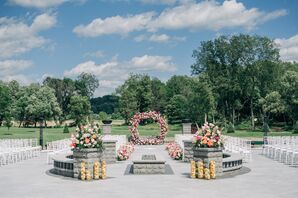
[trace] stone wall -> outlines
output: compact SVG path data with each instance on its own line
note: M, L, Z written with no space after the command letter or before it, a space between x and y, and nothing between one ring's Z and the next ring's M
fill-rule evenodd
M165 164L164 162L162 163L134 163L133 166L133 173L136 174L165 174Z
M223 164L223 154L222 149L218 148L195 148L193 152L194 152L194 161L203 161L204 167L209 167L210 162L213 161L215 162L216 171L216 175L221 176L223 172L223 168L222 170Z
M102 151L95 149L91 148L93 149L86 149L76 150L76 148L73 152L73 177L76 178L80 178L80 174L81 164L83 161L85 164L86 169L91 171L91 175L93 175L93 170L94 162L103 160L102 159L103 155Z
M193 160L193 144L191 140L183 140L184 148L183 153L184 151L183 156L183 161L186 162L191 162L189 161Z
M104 140L103 143L104 149L103 156L103 160L105 160L107 164L112 163L116 163L116 142L118 141L114 140Z

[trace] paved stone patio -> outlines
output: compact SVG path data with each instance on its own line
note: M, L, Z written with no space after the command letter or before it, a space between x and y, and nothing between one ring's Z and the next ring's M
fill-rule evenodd
M189 174L190 164L176 161L169 158L163 146L137 146L134 155L138 155L141 153L152 153L157 152L163 156L174 172L174 174L164 175L129 175L124 173L127 167L132 161L119 162L107 166L107 171L108 179L89 182L58 176L51 175L49 172L53 165L46 165L46 155L44 152L40 157L5 166L0 168L0 198L67 198L82 197L86 198L101 197L117 198L122 197L138 198L143 197L200 197L216 198L220 197L233 198L247 197L258 198L285 198L298 198L298 168L289 167L280 163L268 159L256 153L253 154L253 162L243 164L252 171L248 173L223 179L209 180L190 179L188 175Z

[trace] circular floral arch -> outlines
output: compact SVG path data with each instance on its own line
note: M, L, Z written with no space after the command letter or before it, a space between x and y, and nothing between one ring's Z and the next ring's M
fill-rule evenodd
M163 144L164 142L165 137L168 131L168 126L164 118L158 112L154 111L150 111L148 112L137 113L131 118L130 122L131 124L130 129L132 136L131 142L135 144L146 145L150 145ZM151 119L150 118L159 123L160 127L160 133L159 135L155 137L145 138L141 138L139 134L138 128L139 124L142 120L149 119Z

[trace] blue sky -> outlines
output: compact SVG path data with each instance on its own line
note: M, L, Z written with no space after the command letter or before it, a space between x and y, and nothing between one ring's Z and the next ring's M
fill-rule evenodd
M194 61L191 56L194 49L198 47L201 41L213 39L220 35L225 35L242 33L263 35L272 38L280 48L281 58L287 61L298 61L298 1L290 0L241 0L224 1L161 0L39 0L2 0L0 7L0 79L4 81L15 79L24 84L35 82L41 82L47 76L63 78L64 76L74 78L82 72L91 72L99 78L100 88L96 91L95 96L100 96L111 93L132 73L146 73L165 81L173 75L190 75L190 66Z

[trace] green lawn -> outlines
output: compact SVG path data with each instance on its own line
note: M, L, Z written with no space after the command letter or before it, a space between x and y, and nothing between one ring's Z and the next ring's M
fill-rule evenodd
M264 133L261 131L242 130L236 130L236 132L234 133L222 133L225 135L236 137L253 138L262 138ZM295 134L289 131L281 131L279 132L269 132L268 135L271 136L289 136L298 135L298 134Z
M7 138L39 138L39 128L22 128L12 127L9 131L4 127L0 127L0 139ZM63 128L45 128L44 131L44 143L51 141L62 139L70 137L70 134L63 133ZM254 139L261 139L263 136L263 132L259 131L254 131L254 132L247 130L238 130L234 133L223 133L226 135L237 137L242 137ZM159 134L159 124L150 124L145 126L139 126L138 128L141 136L154 136ZM119 135L125 135L129 136L130 132L127 126L123 125L119 125L119 123L115 123L112 128L112 134ZM181 125L177 124L173 125L169 125L169 131L167 135L168 138L172 139L175 134L180 134L182 130ZM298 135L291 132L270 132L268 136L283 136ZM74 132L76 128L69 128L70 133Z
M6 138L39 138L39 128L21 128L13 127L9 130L5 127L0 127L0 139ZM63 133L63 128L45 128L44 131L44 143L56 140L67 138L69 138L71 133L75 132L75 128L69 128L70 133L68 134ZM159 134L159 126L156 124L148 124L150 125L143 126L139 126L138 130L139 128L140 135L145 136L154 136ZM114 125L112 127L112 134L119 135L125 135L129 136L130 134L130 130L129 132L128 126ZM182 128L178 125L170 125L169 127L169 131L167 135L167 137L174 137L174 134L181 133Z

